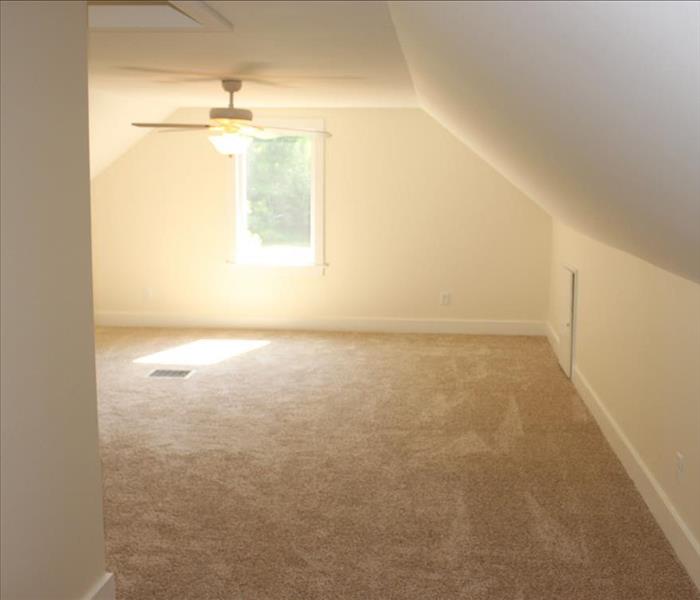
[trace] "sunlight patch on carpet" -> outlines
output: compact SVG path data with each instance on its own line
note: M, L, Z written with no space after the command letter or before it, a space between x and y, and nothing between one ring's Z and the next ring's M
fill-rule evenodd
M144 364L177 365L209 365L218 363L238 355L267 346L270 342L266 340L220 339L201 339L196 341L171 348L135 359L133 363Z

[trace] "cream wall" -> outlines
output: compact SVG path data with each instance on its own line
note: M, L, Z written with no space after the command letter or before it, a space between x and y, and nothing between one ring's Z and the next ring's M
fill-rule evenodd
M700 585L700 484L700 285L670 273L630 255L584 236L556 221L553 225L552 270L559 270L563 262L578 270L578 287L574 382L600 422L609 439L696 582ZM560 292L552 285L550 323L556 323L561 309ZM676 451L685 455L685 469L680 481L676 475ZM550 280L557 281L555 271Z
M256 110L256 116L321 117L333 135L326 143L326 259L330 266L324 275L297 269L245 270L227 264L233 240L232 195L233 161L214 152L204 133L150 134L93 180L93 234L95 298L98 321L114 323L179 324L234 324L242 319L268 319L277 324L359 328L386 328L390 320L411 319L410 328L448 319L447 329L470 320L517 321L516 327L539 327L546 317L551 218L422 111L415 109ZM173 120L189 122L205 121L207 111L189 108L173 114ZM452 305L439 306L439 293L451 291Z
M110 581L105 573L100 462L98 452L91 287L86 54L87 34L85 2L50 2L1 2L1 178L1 430L1 593L3 600L61 600L91 598L98 589L105 600L110 597Z

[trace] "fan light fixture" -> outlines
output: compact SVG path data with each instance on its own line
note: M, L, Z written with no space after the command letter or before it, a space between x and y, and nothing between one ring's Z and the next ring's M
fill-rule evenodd
M208 130L215 133L209 136L210 141L218 152L229 157L245 154L254 139L271 139L277 136L277 132L285 131L293 132L297 134L330 136L327 131L277 127L266 127L252 123L253 113L249 110L234 107L233 94L241 88L242 82L237 79L223 79L222 86L229 95L229 106L224 108L212 108L209 112L210 124L180 123L131 123L137 127L156 128L166 132L179 131Z
M234 133L224 133L216 135L212 135L208 138L219 153L230 156L237 155L241 155L246 153L252 141L251 137L241 135Z

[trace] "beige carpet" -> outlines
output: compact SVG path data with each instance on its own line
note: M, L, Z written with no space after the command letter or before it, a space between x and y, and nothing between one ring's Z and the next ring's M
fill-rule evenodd
M100 419L104 469L108 568L116 574L119 600L170 599L314 600L319 599L659 600L700 598L635 489L542 338L248 332L191 330L99 329L97 334ZM270 344L209 366L199 366L192 377L183 381L146 379L153 366L131 362L141 356L203 338L260 339Z

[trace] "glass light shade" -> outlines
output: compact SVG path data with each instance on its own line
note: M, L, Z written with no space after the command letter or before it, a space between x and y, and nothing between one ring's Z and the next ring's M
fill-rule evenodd
M219 153L230 156L235 155L245 154L252 141L252 138L232 133L226 133L209 136L209 139Z

